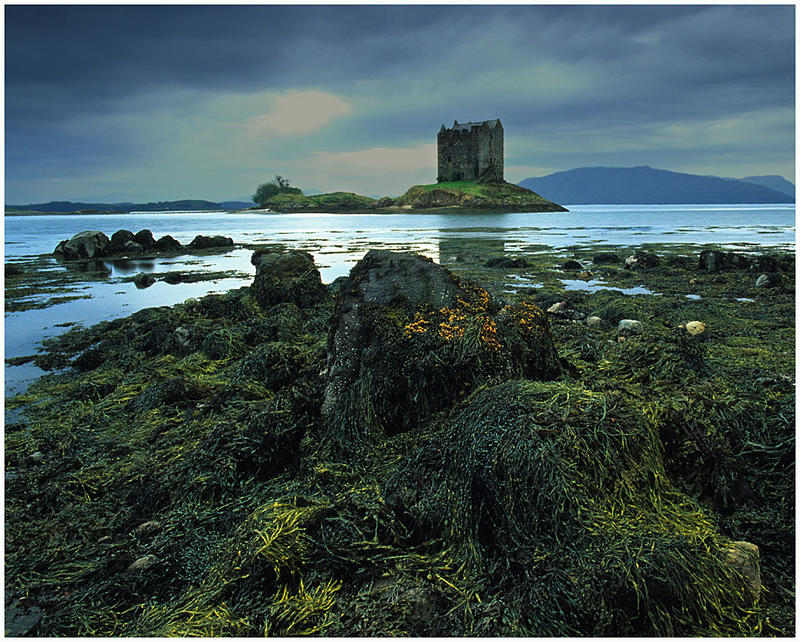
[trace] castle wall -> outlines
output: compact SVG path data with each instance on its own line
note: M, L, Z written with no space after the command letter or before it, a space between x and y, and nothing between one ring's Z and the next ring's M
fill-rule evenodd
M455 126L451 129L441 129L437 136L438 181L489 179L503 180L503 128L498 122L496 127L490 127L485 123L466 126Z

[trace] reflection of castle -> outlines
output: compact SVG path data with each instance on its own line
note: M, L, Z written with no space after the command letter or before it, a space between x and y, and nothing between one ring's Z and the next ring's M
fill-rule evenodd
M504 131L499 119L478 122L459 123L455 120L453 127L449 129L442 125L437 136L438 162L438 171L437 182L468 180L503 180L504 168Z

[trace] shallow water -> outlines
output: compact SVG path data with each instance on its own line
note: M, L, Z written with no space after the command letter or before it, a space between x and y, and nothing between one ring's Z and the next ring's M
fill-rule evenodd
M115 215L9 216L4 219L6 262L51 253L58 242L84 230L101 230L109 236L119 229L150 229L156 238L168 233L185 245L198 234L231 236L237 244L274 244L311 252L326 284L347 273L369 248L417 251L437 261L447 262L474 251L476 240L484 252L494 255L568 248L656 243L721 244L747 251L765 245L795 248L795 208L791 205L679 205L647 206L583 205L572 207L570 212L498 214L401 214L385 215L339 214L171 213L150 213ZM123 316L147 307L175 304L184 300L251 284L254 269L250 262L251 250L240 248L222 254L104 262L109 275L99 280L94 276L64 289L67 294L84 297L48 307L5 314L5 358L32 354L41 340L64 332L72 322L86 325ZM139 272L189 271L203 272L227 271L232 276L216 280L171 285L161 281L141 291L123 279ZM6 395L18 393L42 371L30 365L5 367ZM592 289L601 283L565 282L565 288ZM54 258L48 268L57 271L66 269ZM642 287L622 291L627 294L647 294Z

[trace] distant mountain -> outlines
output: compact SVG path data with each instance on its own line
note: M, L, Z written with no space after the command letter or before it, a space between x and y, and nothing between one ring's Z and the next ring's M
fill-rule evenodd
M774 190L795 198L796 190L795 185L783 177L778 175L767 175L765 176L750 176L739 179L743 181L762 185Z
M6 205L5 210L47 212L115 212L128 213L134 211L189 211L196 210L201 211L227 209L219 203L203 200L189 200L167 201L143 203L89 203L65 201L53 201L45 203L22 205ZM248 203L244 205L249 207L253 203Z
M518 183L552 201L567 205L572 204L721 204L744 203L795 203L794 196L780 192L760 184L741 180L689 174L656 169L646 166L623 168L599 167L579 168L555 173L547 176L524 179Z
M246 201L242 200L233 200L231 201L221 201L219 204L223 209L228 211L233 210L238 210L251 208L256 206L254 202L251 200Z

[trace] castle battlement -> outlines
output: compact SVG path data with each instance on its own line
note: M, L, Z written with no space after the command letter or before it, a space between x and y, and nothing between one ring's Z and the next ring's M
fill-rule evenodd
M504 180L504 147L503 128L499 119L462 123L455 121L452 128L446 128L443 123L437 135L438 167L437 182L465 180Z

